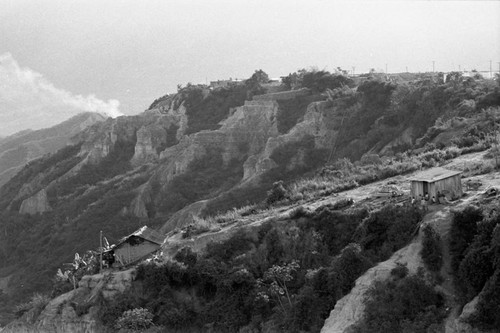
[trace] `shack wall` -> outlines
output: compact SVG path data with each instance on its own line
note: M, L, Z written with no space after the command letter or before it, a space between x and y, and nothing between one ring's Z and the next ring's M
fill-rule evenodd
M434 191L432 195L437 196L438 191L446 195L447 199L452 200L462 197L462 185L460 175L456 175L451 177L444 179L434 183Z
M418 198L420 194L425 197L424 183L426 183L428 195L430 199L434 196L437 200L438 195L437 194L438 190L441 193L445 194L448 200L459 198L462 196L462 185L460 175L456 175L435 182L413 181L411 182L411 186L410 193L412 197Z
M423 182L419 181L411 181L411 185L410 194L411 196L418 199L420 194L421 194L423 197L425 193L424 192Z
M140 244L133 246L127 243L123 243L114 249L115 257L115 263L126 265L141 259L145 257L160 248L160 245L147 241L145 241Z

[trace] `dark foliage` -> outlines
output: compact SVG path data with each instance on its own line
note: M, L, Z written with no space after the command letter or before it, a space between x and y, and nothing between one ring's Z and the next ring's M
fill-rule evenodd
M357 231L357 238L359 242L375 262L387 259L393 252L402 247L412 239L421 220L422 216L422 212L417 208L409 206L401 207L397 208L391 205L387 205L377 211L372 213L363 223Z
M319 101L325 99L320 95L314 95L310 96L299 96L292 99L286 100L278 100L279 109L277 116L277 125L279 133L284 134L286 133L297 124L306 112L309 105L314 102Z
M472 242L477 230L477 222L481 221L483 217L482 212L480 209L474 206L469 206L464 209L465 210L453 212L453 220L450 232L450 245L451 267L454 272L457 272L461 261L463 260L465 252L468 246Z
M245 100L247 99L248 89L246 85L236 85L226 88L221 88L208 92L208 95L205 95L204 88L196 86L190 86L184 89L180 92L183 96L184 104L186 108L186 113L188 117L188 127L186 134L196 133L202 130L212 130L220 128L219 122L228 117L230 108L232 108L243 105Z
M345 86L353 86L353 81L348 76L341 74L333 74L327 71L321 70L322 71L312 70L309 71L305 70L300 70L300 71L293 73L282 79L284 85L290 89L307 88L311 89L315 93L321 93L329 89L333 89Z
M393 281L375 282L374 286L369 291L369 296L365 304L365 317L362 322L352 331L357 332L368 332L372 333L381 332L419 332L426 333L432 326L435 329L440 327L442 321L446 315L443 296L435 291L433 287L427 284L424 279L417 275L411 275Z
M477 307L477 311L471 320L472 324L484 329L498 329L500 326L500 315L499 317L500 309L500 270L498 267L494 274L490 278L484 288L484 290L480 297Z
M101 317L103 321L109 323L125 310L137 307L147 307L154 315L154 322L168 329L185 331L198 329L208 324L217 332L234 332L241 329L256 330L263 326L273 327L274 332L318 332L337 300L350 291L356 279L374 264L366 255L364 248L352 242L356 229L368 215L367 211L342 212L327 206L307 214L298 220L266 223L258 227L240 230L225 241L209 244L204 255L198 255L184 247L174 257L175 261L163 263L144 263L138 267L137 283L142 286L142 294L130 292L133 298L118 299L117 304L107 303ZM282 284L273 286L269 276L280 276L292 263L294 268L288 277L283 276ZM406 215L411 221L413 213L393 207L398 213L384 215L389 217ZM280 288L287 291L283 293L276 292Z
M499 306L500 299L500 216L497 211L498 202L494 202L491 207L485 209L485 213L474 207L470 206L463 210L454 214L450 244L454 244L453 262L458 265L453 273L456 286L461 293L463 304L480 295L475 311L469 319L471 324L485 330L500 328Z
M273 186L271 190L267 192L266 204L268 205L272 205L281 201L287 198L287 194L288 194L287 190L284 188L282 180L277 182L273 183Z
M426 225L423 229L422 248L420 254L426 266L430 271L434 272L438 272L441 268L443 262L442 253L442 248L440 236L438 235L430 225Z
M287 143L275 149L270 156L272 160L276 162L278 166L274 168L267 173L263 175L263 179L264 183L269 182L274 182L276 178L285 181L297 178L300 175L304 175L306 172L320 168L325 162L327 157L327 153L326 149L319 149L315 148L314 136L306 136L301 140ZM301 157L299 161L295 161L296 163L295 168L291 169L290 166L294 158Z

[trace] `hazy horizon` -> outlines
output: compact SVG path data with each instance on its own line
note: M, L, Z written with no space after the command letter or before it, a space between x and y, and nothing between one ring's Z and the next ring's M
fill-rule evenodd
M169 92L175 92L177 84L200 83L220 79L249 77L255 69L263 69L272 77L280 77L301 68L315 67L332 71L338 67L358 73L366 72L371 68L391 72L432 72L434 61L435 71L466 70L489 70L491 59L494 71L498 71L500 59L500 1L398 1L343 2L335 1L159 1L22 1L0 0L0 112L0 137L31 127L54 125L81 111L95 111L112 115L141 113L157 98Z

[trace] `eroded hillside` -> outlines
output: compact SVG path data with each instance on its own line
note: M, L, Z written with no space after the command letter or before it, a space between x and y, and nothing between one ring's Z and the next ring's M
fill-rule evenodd
M310 72L291 90L285 84L269 94L257 74L242 85L211 90L204 86L187 86L175 94L162 97L141 115L107 120L90 127L73 138L75 144L31 163L0 189L1 226L0 277L9 277L1 300L10 306L15 302L12 296L26 297L33 292L50 289L53 276L62 263L71 261L75 253L97 248L101 229L111 243L145 224L178 235L170 239L172 245L184 227L194 233L220 228L223 238L230 234L223 231L233 228L232 219L225 218L216 223L200 224L200 219L238 207L249 207L249 216L235 225L245 224L253 219L263 221L251 213L260 210L260 204L273 205L267 194L277 180L283 180L287 186L293 183L293 190L278 201L300 204L314 201L319 206L320 198L397 174L412 172L421 167L428 167L474 150L484 150L490 148L498 110L490 107L498 104L496 82L435 75L416 77L411 81L397 81L369 76L356 83L339 74ZM201 236L193 241L193 248L200 248L214 238ZM339 248L334 249L323 260L337 255ZM355 165L343 157L361 161ZM266 219L276 219L271 210ZM409 146L415 151L402 154ZM432 150L450 145L448 150ZM351 290L345 286L341 294Z

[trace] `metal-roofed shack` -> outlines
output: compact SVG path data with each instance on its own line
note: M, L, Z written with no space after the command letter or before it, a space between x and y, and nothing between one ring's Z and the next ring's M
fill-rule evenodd
M160 248L164 240L164 237L156 231L146 226L144 226L128 236L122 238L112 250L114 252L115 264L119 264L121 266L125 266L145 258L146 257Z
M453 200L461 197L462 195L461 171L450 170L439 167L435 167L419 173L410 179L411 183L411 188L410 192L412 197L418 198L420 194L424 197L427 192L430 198L434 197L438 199L438 193L445 195L448 200Z

